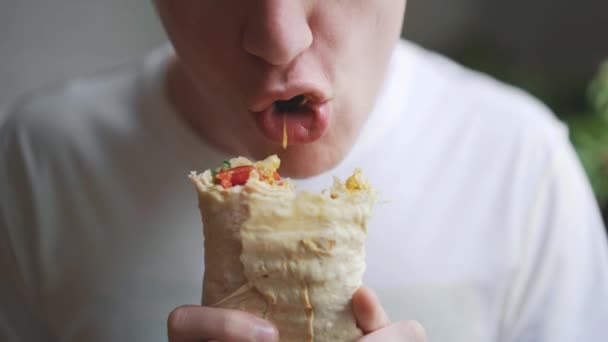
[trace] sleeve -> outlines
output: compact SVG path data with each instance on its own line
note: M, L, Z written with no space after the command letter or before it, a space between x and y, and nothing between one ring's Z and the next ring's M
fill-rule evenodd
M553 160L541 183L532 206L529 210L529 221L523 232L519 267L509 287L503 323L502 341L513 342L543 342L608 341L608 245L604 226L595 200L583 170L569 143Z
M14 117L8 117L5 122L0 121L0 341L46 341L50 339L44 333L43 325L36 312L34 282L30 268L31 264L28 260L27 246L31 243L32 237L27 237L27 224L33 224L33 211L28 197L30 193L28 184L24 169L23 156L19 139L20 135Z

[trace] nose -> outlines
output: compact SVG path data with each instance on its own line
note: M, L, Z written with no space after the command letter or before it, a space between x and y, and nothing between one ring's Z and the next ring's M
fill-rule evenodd
M313 35L307 17L307 12L302 1L294 0L260 0L255 2L245 24L241 43L243 48L246 52L259 58L272 65L279 66L288 64L310 47L313 41Z

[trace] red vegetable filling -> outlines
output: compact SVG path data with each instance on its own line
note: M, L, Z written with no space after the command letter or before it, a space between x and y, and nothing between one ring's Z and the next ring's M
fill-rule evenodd
M250 176L251 172L255 169L260 175L260 179L269 183L272 184L276 181L281 185L281 177L275 170L270 176L268 173L262 172L258 169L251 165L242 165L244 166L239 166L220 171L215 175L215 179L219 181L219 183L222 187L226 189L238 185L245 185Z

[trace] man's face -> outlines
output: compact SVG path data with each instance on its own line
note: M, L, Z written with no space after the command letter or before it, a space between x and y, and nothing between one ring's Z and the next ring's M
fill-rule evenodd
M259 159L275 153L281 155L283 173L296 177L314 175L335 166L349 151L372 108L393 48L400 34L406 0L226 0L218 1L196 0L156 0L157 9L178 55L178 64L197 95L197 113L188 118L206 139L227 150ZM289 147L284 152L281 145L286 132Z

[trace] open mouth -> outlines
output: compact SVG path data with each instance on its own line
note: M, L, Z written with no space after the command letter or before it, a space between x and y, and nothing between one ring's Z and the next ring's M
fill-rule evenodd
M285 114L296 113L305 109L305 107L308 101L308 97L302 94L294 97L288 100L278 100L273 103L278 114Z
M319 101L315 96L306 94L300 94L286 100L275 100L271 106L261 112L255 113L258 126L264 135L271 140L277 142L282 142L283 146L286 146L288 140L290 145L309 143L319 139L325 132L329 124L329 119L331 108L328 101Z

